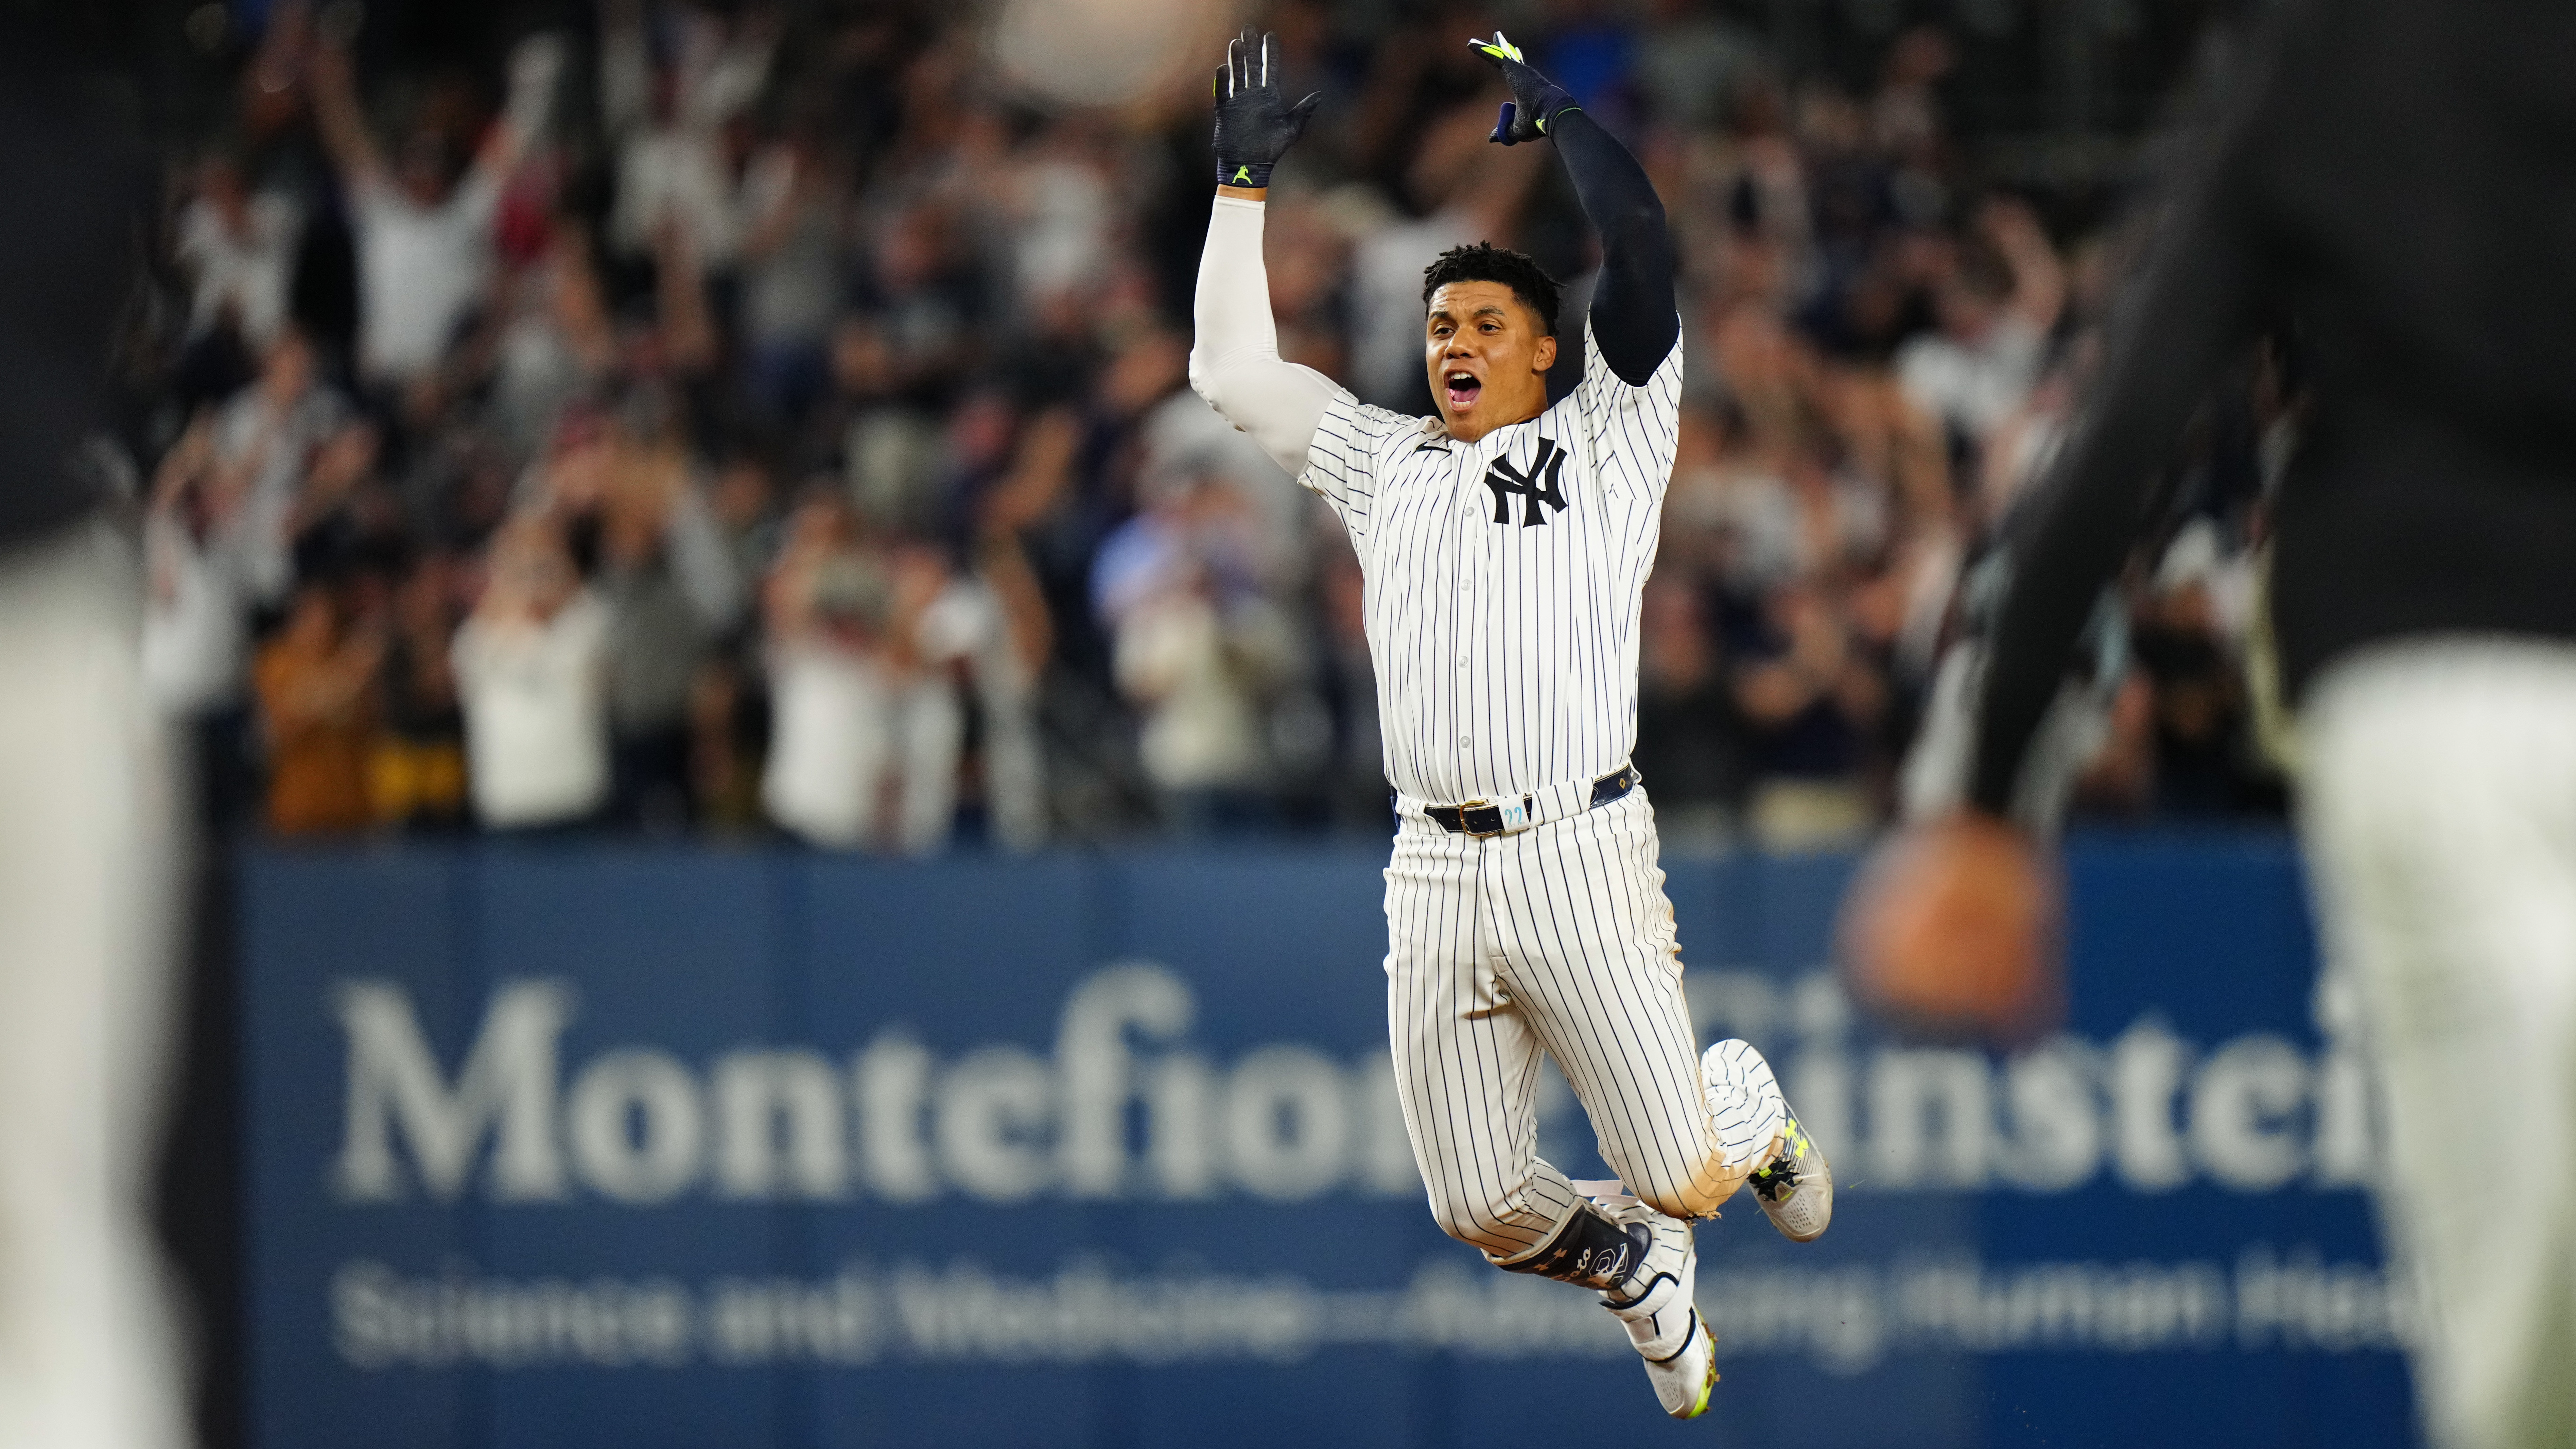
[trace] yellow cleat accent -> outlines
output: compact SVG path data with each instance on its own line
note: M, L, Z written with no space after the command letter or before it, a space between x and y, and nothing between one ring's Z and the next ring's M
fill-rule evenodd
M1696 1400L1686 1412L1671 1416L1678 1419L1685 1420L1696 1418L1705 1412L1710 1402L1714 1387L1721 1377L1715 1365L1714 1352L1714 1335L1706 1326L1704 1320L1698 1320L1694 1308L1695 1326L1698 1332L1709 1335L1710 1341L1710 1364L1707 1376L1700 1388Z
M1713 1389L1720 1376L1713 1366L1696 1402L1689 1412L1679 1417L1686 1419L1696 1418L1706 1411L1712 1396Z

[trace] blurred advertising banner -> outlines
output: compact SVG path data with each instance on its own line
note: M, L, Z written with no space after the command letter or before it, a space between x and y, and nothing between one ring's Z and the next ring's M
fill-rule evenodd
M1623 1333L1580 1291L1491 1271L1431 1226L1398 1114L1383 1033L1381 851L1232 849L907 865L762 851L484 846L251 856L245 880L255 1442L263 1449L649 1449L857 1446L1441 1446L1667 1432ZM1880 1041L1857 1023L1823 963L1843 858L1667 860L1701 1027L1763 1045L1843 1184L1834 1230L1811 1248L1779 1240L1749 1199L1701 1231L1700 1305L1720 1336L1719 1433L1811 1448L2025 1443L2363 1446L2414 1442L2401 1357L2410 1300L2380 1269L2364 1194L2379 1135L2342 994L2317 982L2295 855L2277 839L2158 839L2079 842L2072 855L2075 1019L2069 1034L2014 1059ZM1578 1107L1551 1074L1540 1146L1575 1177L1603 1176Z

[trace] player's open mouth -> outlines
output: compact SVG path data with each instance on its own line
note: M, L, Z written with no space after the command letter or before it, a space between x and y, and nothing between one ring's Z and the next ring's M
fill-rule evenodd
M1447 402L1452 411L1462 410L1472 405L1481 390L1481 382L1473 374L1463 371L1450 371L1444 380Z

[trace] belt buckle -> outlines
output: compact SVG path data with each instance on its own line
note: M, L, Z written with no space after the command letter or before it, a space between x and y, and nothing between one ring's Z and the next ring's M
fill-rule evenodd
M1497 838L1527 830L1532 823L1526 796L1501 802L1492 802L1481 798L1461 803L1458 807L1461 832L1474 839ZM1468 811L1492 809L1497 817L1497 826L1490 830L1478 830L1468 823Z
M1469 812L1492 808L1489 801L1479 798L1459 803L1457 807L1462 834L1474 839L1496 838L1506 833L1499 825L1493 830L1478 830L1469 821Z

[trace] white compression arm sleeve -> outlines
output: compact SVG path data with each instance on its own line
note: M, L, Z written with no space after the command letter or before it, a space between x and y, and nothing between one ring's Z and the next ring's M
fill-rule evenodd
M1262 250L1265 204L1221 195L1214 203L1194 299L1195 337L1187 368L1192 389L1255 442L1292 477L1304 473L1311 441L1338 387L1322 374L1279 358Z

